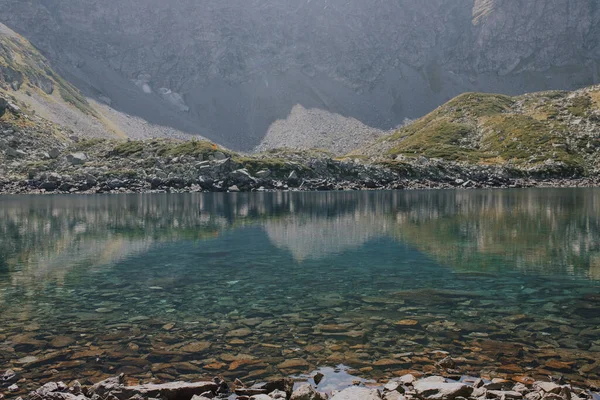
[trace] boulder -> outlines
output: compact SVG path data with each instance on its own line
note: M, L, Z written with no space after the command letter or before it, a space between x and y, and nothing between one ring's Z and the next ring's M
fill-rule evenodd
M46 181L48 182L43 182L40 186L40 188L45 190L48 191L53 191L57 189L59 185L58 184L56 181Z
M5 151L5 155L10 158L17 158L21 155L20 154L19 150L17 150L11 147L7 147Z
M287 179L287 183L290 185L297 185L299 181L298 175L296 171L292 171L289 175Z
M370 389L361 387L351 387L341 391L333 396L331 400L381 400L382 398L378 390L374 389Z
M55 159L59 157L60 155L60 150L56 148L52 148L47 151L49 152L47 152L50 158Z
M223 153L219 151L218 151L214 153L213 156L215 160L220 161L227 159L227 156Z
M253 183L257 182L256 181L254 177L252 177L246 169L239 169L234 171L229 174L230 179L236 184L240 184L243 185Z
M72 153L68 155L67 156L67 161L72 165L80 165L84 164L87 160L88 158L85 154L81 152L76 152L78 153Z
M551 382L536 381L533 386L534 386L534 389L538 391L542 391L546 393L550 393L559 394L561 390L561 386L555 383Z
M264 390L266 394L267 393L271 393L276 390L278 390L286 393L288 397L292 395L294 383L294 380L290 378L280 378L282 379L277 379L256 385L260 389Z
M0 117L4 115L4 114L8 108L8 101L5 99L0 97Z
M290 400L327 400L327 395L318 392L309 384L304 384L295 390L291 396Z
M272 399L280 399L284 400L288 397L286 393L280 390L274 390L273 392L269 393L269 397Z
M264 169L259 171L255 174L257 178L262 179L268 178L271 174L271 171L267 169Z
M405 396L402 394L396 391L391 391L393 392L385 392L383 396L384 400L405 400Z
M456 382L449 383L447 382L440 382L439 379L435 379L425 378L426 379L421 379L415 382L413 386L419 398L433 400L451 400L457 397L462 397L467 398L471 395L473 388L462 383Z

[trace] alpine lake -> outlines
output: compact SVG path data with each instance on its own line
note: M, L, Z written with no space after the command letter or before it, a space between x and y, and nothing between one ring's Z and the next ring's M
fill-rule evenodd
M499 377L521 381L559 377L590 387L600 387L600 189L521 189L513 190L446 190L385 192L241 193L62 196L7 196L0 199L0 371L13 368L33 388L48 381L92 383L123 372L130 383L204 379L216 376L247 381L306 374L316 370L337 368L359 378L378 381L412 371L441 373L437 362L450 354L456 362L453 374Z

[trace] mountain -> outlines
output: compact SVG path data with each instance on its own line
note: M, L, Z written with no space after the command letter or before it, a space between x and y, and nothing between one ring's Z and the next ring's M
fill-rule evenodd
M168 0L0 0L0 20L32 41L51 62L54 68L90 98L109 104L111 109L134 117L173 134L199 134L237 150L272 147L288 141L289 135L304 137L293 142L295 147L309 147L314 143L339 143L337 135L323 141L323 127L339 124L340 118L348 118L341 126L348 132L343 139L360 146L365 125L378 135L403 123L406 118L418 118L462 92L491 92L515 95L527 92L554 89L574 89L598 82L600 51L600 0L427 0ZM317 112L291 113L296 106ZM281 121L289 121L288 127L281 128Z
M567 174L598 174L600 166L600 86L594 86L571 92L563 91L550 91L527 94L515 97L494 94L468 93L458 96L427 115L362 149L355 151L350 155L366 157L383 162L403 164L430 158L465 164L500 166L523 171L540 171Z

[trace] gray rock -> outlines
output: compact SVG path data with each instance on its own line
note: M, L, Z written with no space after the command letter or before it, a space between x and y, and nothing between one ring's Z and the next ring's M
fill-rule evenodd
M4 114L8 108L8 101L5 99L1 97L0 98L0 117L4 115Z
M341 391L333 396L331 400L381 400L382 398L378 390L359 387L351 387Z
M524 397L521 393L513 391L490 390L489 390L488 390L486 394L486 397L490 399L521 399Z
M249 173L246 169L239 169L230 173L230 178L234 180L237 183L242 184L246 184L251 183L256 181Z
M267 169L264 169L259 171L255 174L257 178L264 179L269 177L270 175L271 177L271 171Z
M561 390L561 386L555 383L551 382L536 381L533 386L536 390L545 392L546 393L552 393L559 394Z
M20 389L19 388L17 384L13 384L11 385L6 389L10 392L16 392Z
M218 388L218 384L211 382L197 382L193 383L181 382L174 382L162 384L150 384L134 386L123 386L123 375L120 376L107 379L91 387L88 391L88 395L91 397L96 394L101 397L109 394L120 400L125 400L137 395L147 398L160 398L166 400L176 400L184 398L190 399L195 395L201 395L207 392L215 393Z
M454 382L453 383L441 382L436 379L425 378L415 382L413 386L419 397L432 400L451 400L457 397L463 397L468 398L473 391L473 388L462 383Z
M521 383L518 383L513 386L512 390L520 393L525 394L530 392L530 389L525 385Z
M213 152L213 156L215 160L219 161L226 160L227 158L227 156L223 153L219 151L218 151L214 153Z
M383 394L383 399L386 400L405 400L406 398L404 395L396 391L391 391L393 392L387 392Z
M229 193L230 192L240 192L240 190L237 185L233 185L228 188Z
M411 384L416 381L416 379L414 375L410 374L406 374L402 376L399 379L400 382L405 385Z
M294 391L290 399L291 400L327 400L327 395L318 392L309 384L304 384Z
M85 154L81 152L76 152L78 153L72 153L66 156L68 162L72 165L81 165L85 163L88 159L88 158Z
M5 154L7 157L14 158L18 158L20 155L19 151L11 147L7 147L5 150Z
M436 365L440 367L448 369L452 369L456 368L456 363L452 357L448 356L443 359L439 361Z
M8 102L8 104L7 109L13 113L14 114L19 114L21 113L21 109L15 104L11 102Z
M384 391L399 391L398 389L404 390L401 385L401 382L400 382L396 380L390 380L384 387Z
M59 185L58 184L56 181L45 181L47 182L43 182L40 186L40 188L45 190L48 191L53 191L57 189Z
M53 159L55 159L59 157L60 155L60 150L56 148L51 148L48 152L49 157Z
M252 400L273 400L273 398L268 395L264 394L260 394L249 397Z
M269 397L273 399L283 399L283 400L287 399L288 396L287 395L284 391L275 389L273 392L269 393Z

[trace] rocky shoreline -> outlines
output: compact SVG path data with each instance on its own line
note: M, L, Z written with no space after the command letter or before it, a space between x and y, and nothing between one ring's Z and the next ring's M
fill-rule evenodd
M588 389L573 386L564 382L535 381L531 379L524 379L518 382L496 378L491 380L460 376L445 377L441 376L423 376L419 374L406 374L392 379L385 383L367 383L355 382L351 385L327 392L319 391L320 384L326 377L318 372L308 379L284 378L250 384L246 384L237 379L232 382L227 382L220 378L216 377L209 381L192 382L174 382L159 384L128 385L123 374L106 379L90 386L83 386L76 380L67 385L62 382L50 382L18 399L25 400L206 400L214 399L263 400L283 399L288 400L478 400L591 400L600 398L598 394ZM9 398L11 393L18 392L17 374L8 369L0 378L0 387L6 388ZM448 363L453 361L448 357ZM0 399L4 397L0 392Z
M467 165L423 158L399 163L367 163L353 159L336 159L327 154L285 151L272 155L241 156L234 153L213 150L203 153L207 144L202 142L190 142L184 144L156 141L145 143L136 143L131 146L166 146L167 150L179 155L180 146L192 147L191 153L176 156L152 155L133 157L125 156L118 144L114 149L108 141L92 146L84 144L88 151L68 152L55 151L41 155L42 161L23 163L15 159L5 164L10 170L0 175L0 194L48 194L155 193L236 192L373 190L469 189L488 188L567 187L600 187L600 176L583 177L579 176L565 177L556 174L515 171L502 167Z
M510 164L485 165L422 157L398 157L394 159L353 155L339 157L322 150L302 150L280 149L258 154L246 154L233 152L206 141L198 140L153 139L149 140L118 140L80 137L20 108L7 101L6 110L0 122L0 194L13 194L78 193L82 194L107 193L303 191L372 190L472 188L565 187L600 186L600 176L593 171L583 172L570 169L559 163L549 162L539 165L521 166Z

